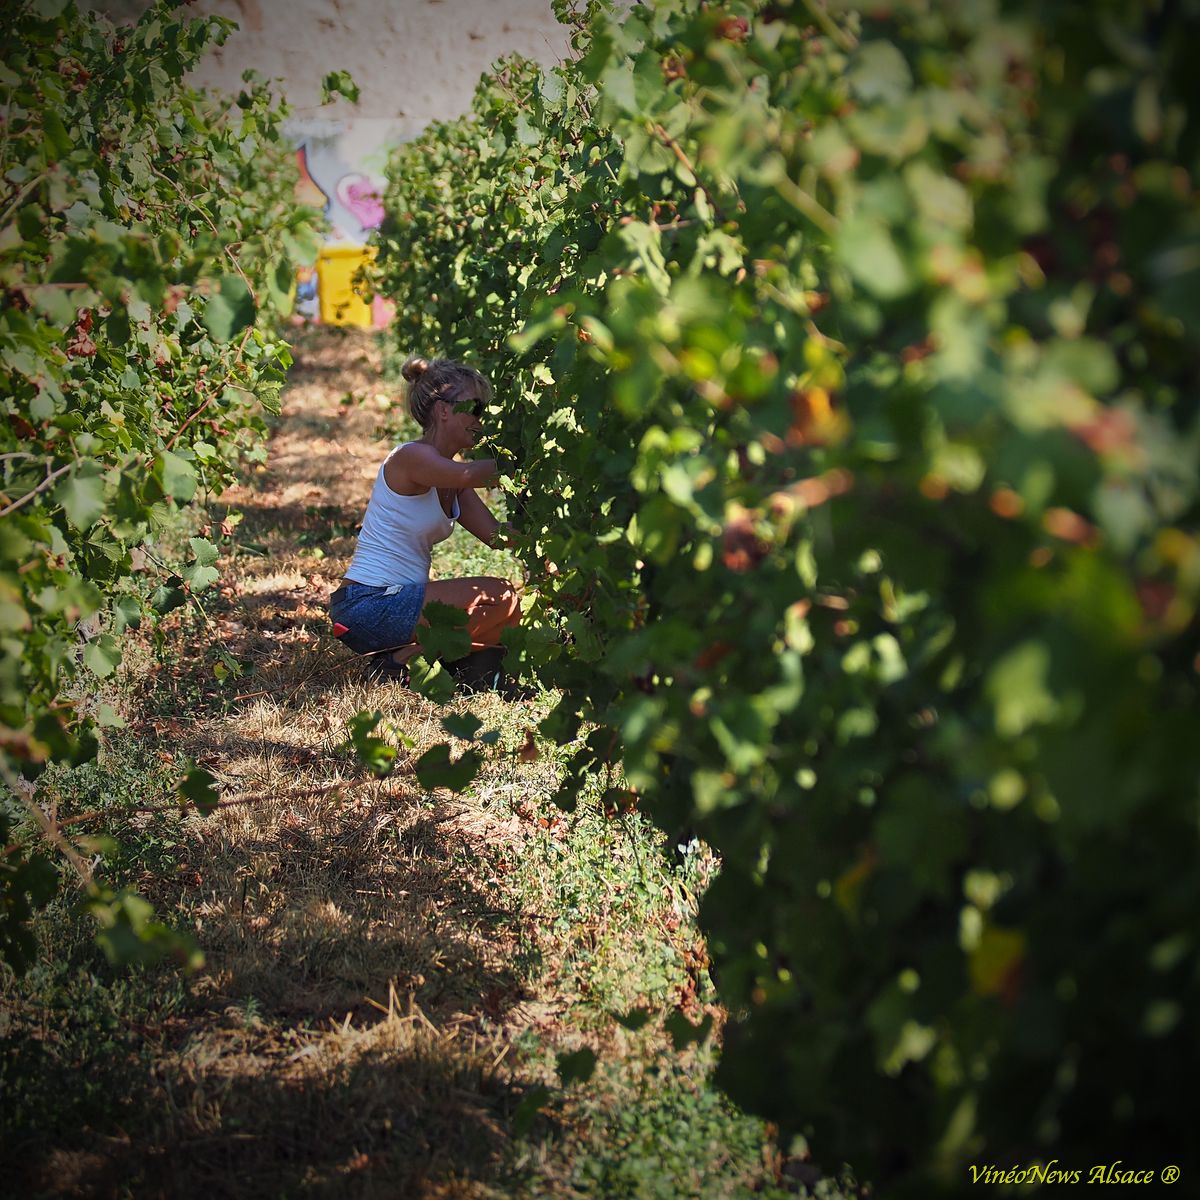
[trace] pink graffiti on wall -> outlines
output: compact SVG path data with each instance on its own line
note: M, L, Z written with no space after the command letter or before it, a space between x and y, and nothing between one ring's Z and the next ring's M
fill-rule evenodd
M336 185L336 194L338 199L360 222L364 232L378 227L383 222L384 212L382 198L383 184L361 173L348 173L340 178Z
M296 190L297 201L320 209L332 222L334 239L363 237L382 223L384 215L383 199L384 182L380 179L353 171L341 174L331 186L315 179L310 162L309 148L306 142L297 149L297 163L300 175ZM299 268L297 279L296 320L319 320L319 271L309 268ZM394 304L377 295L372 298L372 323L376 329L386 327L394 314ZM358 225L359 229L347 229L346 215Z
M310 166L308 147L306 143L297 150L297 162L301 176L297 189L297 198L303 203L321 208L326 214L335 218L348 214L360 228L337 231L352 235L364 235L382 224L384 213L383 200L384 180L355 171L346 172L334 181L315 179ZM334 198L341 211L332 212Z

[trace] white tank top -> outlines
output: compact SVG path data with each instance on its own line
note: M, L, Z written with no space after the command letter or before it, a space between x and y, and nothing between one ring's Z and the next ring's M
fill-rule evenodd
M458 498L454 497L452 515L447 517L435 487L419 495L408 496L395 493L385 480L384 465L403 446L396 446L378 471L346 579L370 586L389 587L398 584L429 581L432 546L450 536L460 512Z

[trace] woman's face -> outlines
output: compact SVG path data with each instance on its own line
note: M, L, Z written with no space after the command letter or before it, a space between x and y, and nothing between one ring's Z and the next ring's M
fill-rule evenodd
M449 413L447 418L448 428L454 438L464 449L473 446L478 439L482 428L481 418L485 403L476 390L468 389L452 403L447 402Z

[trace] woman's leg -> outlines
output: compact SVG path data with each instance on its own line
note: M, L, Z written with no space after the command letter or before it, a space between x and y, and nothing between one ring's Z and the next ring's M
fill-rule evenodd
M430 581L426 588L425 603L442 603L461 609L466 613L466 627L471 639L471 651L498 645L503 630L520 622L520 602L518 593L509 581L492 576ZM404 662L422 650L418 641L397 651L393 656L395 661Z

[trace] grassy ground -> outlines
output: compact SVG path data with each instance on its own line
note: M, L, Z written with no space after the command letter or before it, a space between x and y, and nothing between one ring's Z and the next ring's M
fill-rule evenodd
M41 793L61 817L97 813L72 828L116 840L94 844L105 879L137 886L168 922L196 937L206 964L187 978L168 967L117 972L106 964L68 893L39 919L43 960L22 982L0 973L0 1170L10 1194L27 1196L700 1197L796 1194L797 1164L781 1161L761 1123L737 1113L708 1085L713 1041L676 1053L663 1021L675 1013L721 1025L693 912L715 864L699 845L665 856L658 835L634 813L610 819L588 793L569 816L548 803L559 771L554 747L527 741L551 700L473 699L469 707L500 735L484 771L464 798L422 791L410 765L441 733L437 708L404 689L365 682L359 662L329 637L323 602L343 570L379 458L400 427L394 390L379 381L377 351L368 337L324 331L304 336L268 464L213 509L213 536L226 520L220 591L131 640L117 695L129 726L109 738L98 765L50 776ZM348 718L375 709L401 752L389 777L372 777L343 746ZM193 761L216 773L223 806L207 819L170 807L175 779ZM436 572L517 575L514 564L456 534L435 564ZM586 1064L596 1054L591 1080L563 1084L558 1064ZM642 1009L650 1019L629 1030L612 1017Z

